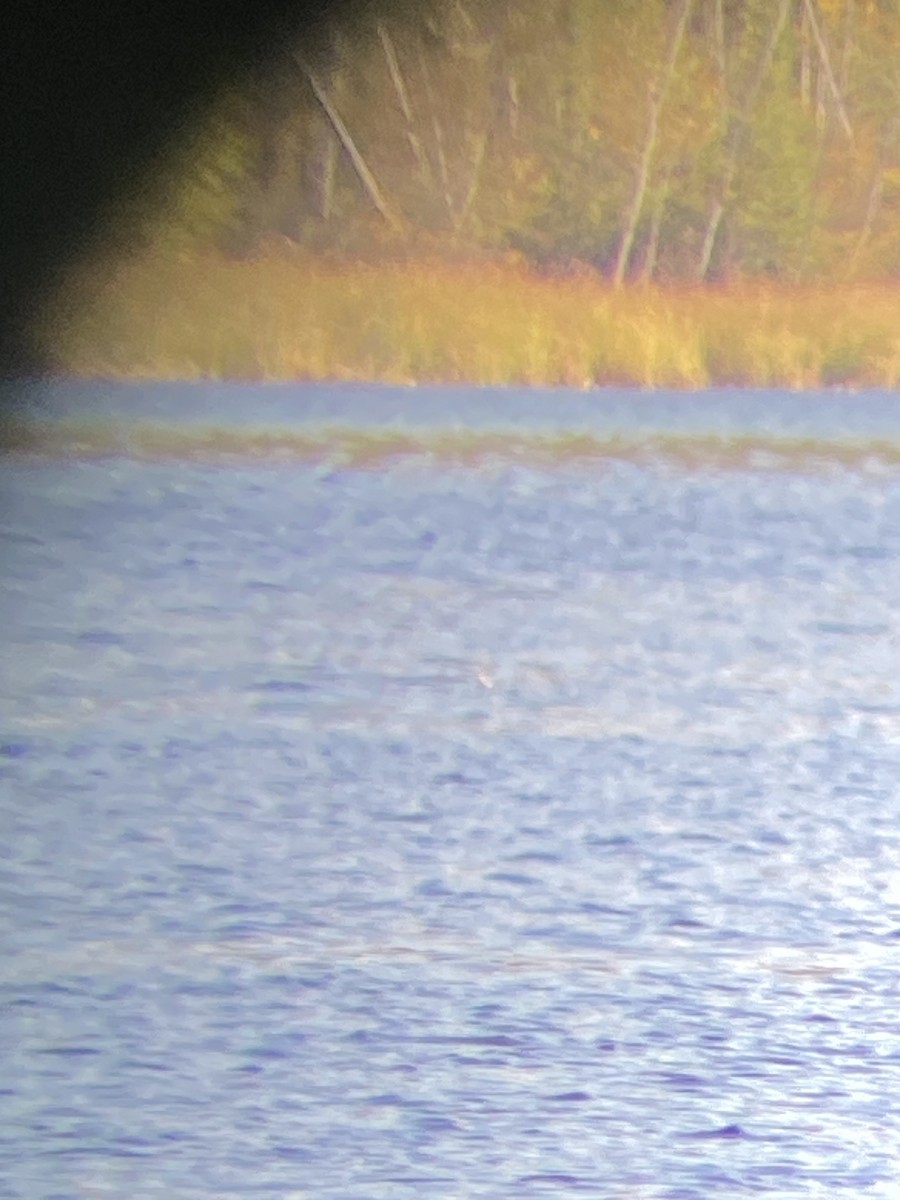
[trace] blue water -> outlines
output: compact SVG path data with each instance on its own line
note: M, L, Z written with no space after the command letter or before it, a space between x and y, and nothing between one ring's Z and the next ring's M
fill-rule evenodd
M162 422L168 425L210 425L271 428L349 425L359 428L409 428L523 429L610 432L653 431L732 434L761 433L772 436L812 436L821 438L900 437L900 393L884 390L809 393L771 390L712 389L700 392L627 389L574 390L545 388L513 389L458 386L402 388L354 383L299 387L294 384L254 384L210 382L141 384L60 380L0 387L0 398L8 410L26 409L33 417Z
M817 463L771 469L606 457L554 463L496 450L473 466L439 459L431 445L367 467L280 457L199 461L196 455L18 453L0 466L2 685L0 692L0 1197L303 1197L346 1200L587 1195L610 1198L899 1197L900 976L900 471L882 456L845 465L840 442L874 437L900 448L900 399L892 396L517 394L381 389L139 388L36 384L24 397L40 418L65 419L85 404L106 422L218 425L514 429L818 438Z

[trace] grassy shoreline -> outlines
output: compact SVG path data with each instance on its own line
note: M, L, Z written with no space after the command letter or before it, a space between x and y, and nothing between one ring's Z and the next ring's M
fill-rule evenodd
M642 286L616 290L594 274L544 277L515 264L456 264L419 262L370 265L275 253L245 261L183 255L83 268L67 282L36 335L44 356L56 369L77 376L134 379L366 380L393 383L455 383L586 387L610 384L691 389L713 386L786 387L895 387L900 379L900 295L891 285L786 285L753 282L731 287Z

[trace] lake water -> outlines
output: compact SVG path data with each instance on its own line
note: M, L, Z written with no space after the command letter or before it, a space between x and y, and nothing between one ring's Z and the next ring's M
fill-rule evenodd
M192 385L138 387L54 383L15 390L9 453L0 467L3 641L0 755L0 1197L34 1199L256 1197L392 1200L584 1195L628 1199L899 1197L900 990L900 396L718 392L699 395Z

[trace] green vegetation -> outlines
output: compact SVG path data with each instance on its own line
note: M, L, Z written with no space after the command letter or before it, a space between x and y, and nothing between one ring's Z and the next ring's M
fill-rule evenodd
M372 9L352 37L337 27L308 58L290 46L186 129L169 162L120 223L115 256L77 269L37 333L45 358L71 373L160 377L339 378L583 385L608 382L693 387L722 383L792 386L895 384L900 367L900 329L892 288L900 270L900 4L892 0L460 0L448 5Z
M460 258L513 249L535 264L582 262L609 278L692 281L761 275L788 280L897 277L900 269L900 4L892 0L551 0L455 0L449 4L370 9L352 32L338 28L310 61L290 45L205 114L195 114L149 192L159 211L141 226L145 241L249 253L275 239L312 251L373 258L429 251Z

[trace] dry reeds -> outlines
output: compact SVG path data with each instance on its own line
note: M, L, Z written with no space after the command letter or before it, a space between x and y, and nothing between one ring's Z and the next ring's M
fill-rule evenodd
M63 372L96 377L374 380L394 383L461 382L494 385L558 385L580 387L609 384L692 389L715 385L802 388L829 386L894 386L900 378L900 299L888 285L798 287L753 283L730 287L638 287L615 290L597 276L543 277L517 265L347 264L288 254L273 254L243 262L212 257L150 258L112 267L81 269L46 319L38 337L44 354Z

